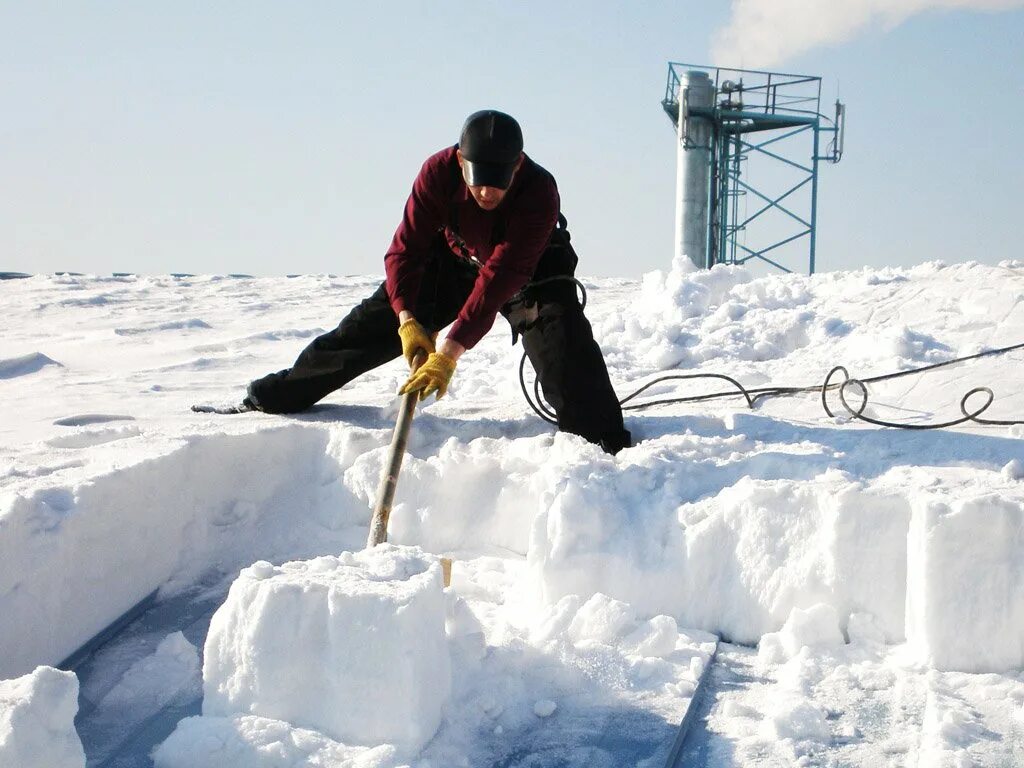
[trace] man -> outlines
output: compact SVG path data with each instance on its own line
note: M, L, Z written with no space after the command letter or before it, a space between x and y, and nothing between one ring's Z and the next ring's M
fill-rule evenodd
M600 351L577 298L572 277L577 261L559 211L559 195L552 175L524 154L521 128L511 116L491 109L472 113L463 126L459 144L430 156L421 168L385 260L386 280L375 293L351 311L336 329L315 339L300 355L292 367L250 382L245 406L274 414L302 411L356 377L403 354L411 366L419 353L427 357L401 389L401 393L418 392L421 399L444 396L462 354L477 344L501 312L523 338L525 348L561 430L578 434L614 454L631 442ZM451 324L445 339L436 344L438 332Z

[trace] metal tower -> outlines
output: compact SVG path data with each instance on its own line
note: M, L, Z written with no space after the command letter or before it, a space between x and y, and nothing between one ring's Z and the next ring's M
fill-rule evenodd
M797 271L781 263L807 257L809 275L815 272L818 161L838 162L842 157L846 107L836 100L834 120L820 114L821 81L819 77L670 63L663 106L676 126L678 142L676 230L676 256L687 255L698 267L709 268L718 263L743 264L756 259L787 272ZM819 154L823 135L832 135L824 154ZM750 175L759 175L759 189L749 182ZM752 199L757 210L748 211ZM752 173L751 162L757 165L757 173Z

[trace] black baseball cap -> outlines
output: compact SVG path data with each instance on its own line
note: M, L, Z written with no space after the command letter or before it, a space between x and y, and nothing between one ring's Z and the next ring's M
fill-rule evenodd
M495 110L483 110L471 114L466 120L462 129L459 146L464 162L463 171L466 182L472 186L485 186L506 189L510 186L515 169L523 149L523 139L520 127L516 120L509 115Z

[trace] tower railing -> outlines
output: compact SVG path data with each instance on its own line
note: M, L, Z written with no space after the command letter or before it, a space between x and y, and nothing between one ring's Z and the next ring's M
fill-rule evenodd
M716 68L673 62L669 65L662 107L677 127L680 120L703 119L711 125L711 159L708 208L709 215L706 263L697 266L710 267L717 263L743 264L755 259L787 272L795 271L784 264L780 249L807 238L807 271L813 275L815 267L818 161L839 162L842 155L846 107L837 101L834 120L821 113L821 77L740 69ZM786 190L770 191L756 187L744 174L744 166L751 157L763 158L800 175ZM681 100L682 74L695 71L707 73L715 88L714 106L693 106ZM751 223L762 222L770 216L793 228L760 245L741 242L749 235ZM802 156L790 147L796 142L786 141L805 133L810 138ZM751 216L739 213L739 201L757 199L759 207ZM795 194L810 185L809 198L801 207ZM771 137L757 143L747 134L773 132ZM832 134L824 155L820 154L821 134Z

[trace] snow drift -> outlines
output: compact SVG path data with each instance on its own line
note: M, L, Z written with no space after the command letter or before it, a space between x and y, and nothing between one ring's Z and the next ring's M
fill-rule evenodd
M776 632L777 664L804 645L834 654L832 643L872 634L922 668L1016 675L1023 665L1024 428L969 425L930 433L883 430L825 414L814 396L768 400L749 412L738 398L629 413L626 422L639 444L613 458L572 435L554 434L520 402L516 352L499 327L462 361L448 396L418 414L392 517L391 542L457 558L452 590L464 603L445 623L453 689L478 708L448 711L431 745L442 758L494 755L514 735L534 739L536 719L601 718L570 691L585 690L592 700L635 693L638 718L663 706L650 734L686 709L689 660L710 656L702 630L750 645ZM293 280L59 276L0 283L11 318L5 360L24 360L44 349L62 363L0 380L0 392L13 417L0 422L0 677L13 678L61 660L154 589L164 600L202 582L225 585L252 562L317 561L360 548L394 419L394 391L404 374L398 362L370 373L303 416L198 416L187 411L192 402L233 400L250 377L287 365L304 342L367 294L373 278L304 277ZM593 281L588 309L620 396L669 366L730 375L748 385L814 385L838 362L862 376L912 368L1024 340L1024 261L992 266L964 264L755 279L741 268L655 274L643 281ZM872 386L868 413L917 425L950 417L968 387L989 384L997 393L989 415L1007 420L1024 414L1018 353ZM194 749L206 733L238 746L238 761L283 733L309 747L299 759L366 760L368 766L401 759L396 745L360 746L260 712L213 716L184 723L162 750L166 764L204 764ZM775 723L775 737L839 738L807 708L795 708ZM161 655L188 688L189 650L179 641ZM700 383L652 388L650 398L707 390ZM146 694L143 678L124 685L121 704ZM131 306L146 309L145 325L124 319ZM674 691L660 706L652 693L666 684ZM549 666L565 685L544 688Z

